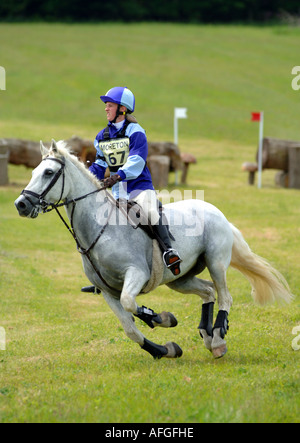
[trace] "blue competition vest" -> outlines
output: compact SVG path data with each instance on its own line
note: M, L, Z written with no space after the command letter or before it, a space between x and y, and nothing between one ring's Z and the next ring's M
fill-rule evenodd
M140 149L138 145L132 146L132 137L138 134L144 134L143 129L137 124L135 124L126 120L121 130L115 134L113 138L110 137L110 125L108 126L96 136L96 141L99 147L97 150L96 162L99 160L104 163L103 168L107 165L111 173L115 173L125 165L124 173L134 173L134 166L131 162L130 169L126 169L126 165L132 156L141 158L138 161L144 160L145 164L144 167L136 178L125 179L124 181L117 184L113 187L113 191L115 198L118 198L120 188L126 187L126 192L131 195L131 199L140 192L149 189L154 190L150 172L147 166L145 154L147 155L147 140L144 139ZM127 131L129 124L136 128L136 130Z

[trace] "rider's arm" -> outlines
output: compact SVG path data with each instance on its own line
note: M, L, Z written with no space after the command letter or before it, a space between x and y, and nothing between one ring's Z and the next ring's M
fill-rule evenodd
M98 139L97 141L97 137L94 142L94 145L96 149L96 159L94 163L90 166L89 170L100 180L104 179L105 173L106 170L108 166L105 160L102 150L100 149Z

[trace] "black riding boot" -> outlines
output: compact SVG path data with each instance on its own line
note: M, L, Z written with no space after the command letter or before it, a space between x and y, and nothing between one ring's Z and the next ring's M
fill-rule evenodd
M159 237L158 239L160 247L163 253L163 259L165 266L169 268L172 272L176 276L180 274L180 267L181 259L177 251L172 248L169 234L167 226L163 223L163 219L164 218L160 217L159 224L153 226L155 234Z

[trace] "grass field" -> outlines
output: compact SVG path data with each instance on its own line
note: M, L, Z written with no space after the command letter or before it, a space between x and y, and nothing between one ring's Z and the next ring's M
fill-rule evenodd
M229 351L223 359L215 361L204 347L197 330L200 318L200 304L197 297L180 295L163 286L138 301L156 310L171 310L179 321L177 328L170 330L151 330L140 321L139 328L150 340L163 344L167 341L176 341L185 352L181 359L155 361L125 336L115 317L100 296L81 294L79 288L87 283L73 240L53 213L30 220L19 218L12 203L30 179L31 171L21 167L9 166L10 186L0 188L0 325L6 332L6 351L0 351L0 422L155 422L159 423L226 422L299 422L299 353L292 348L293 328L300 324L300 264L299 191L277 188L274 184L274 171L263 172L263 190L247 186L247 177L241 170L241 162L254 159L257 141L258 126L250 121L250 111L265 110L267 136L299 140L299 93L291 89L291 68L298 64L300 29L281 27L245 27L158 25L10 25L0 24L0 64L6 68L6 91L0 91L0 136L43 140L68 138L74 134L92 139L105 122L98 96L113 85L124 84L133 89L137 97L137 117L147 130L149 140L172 140L173 106L188 107L188 119L179 122L181 150L193 153L199 162L191 168L186 189L204 190L206 200L220 208L231 222L240 228L253 250L267 259L285 275L296 297L290 306L257 307L252 303L249 284L237 271L228 270L228 283L234 302L230 315L230 329L227 340Z

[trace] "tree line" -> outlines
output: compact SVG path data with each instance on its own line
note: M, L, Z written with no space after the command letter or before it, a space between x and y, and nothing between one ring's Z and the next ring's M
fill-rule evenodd
M186 1L182 0L91 0L85 2L81 0L17 0L13 1L3 0L0 4L0 21L49 21L72 22L85 22L89 21L100 22L128 22L149 21L187 23L223 23L246 22L264 22L278 19L283 12L294 15L300 15L300 7L299 0L190 0Z

